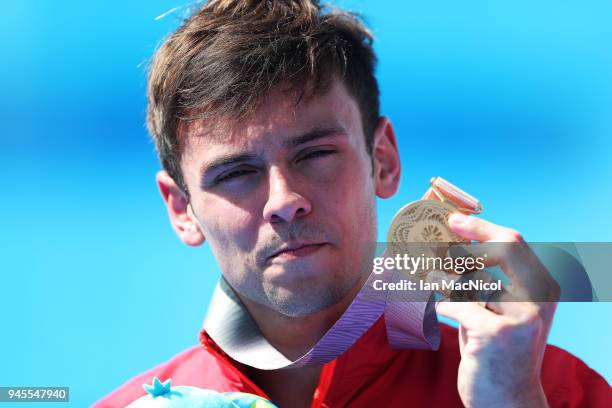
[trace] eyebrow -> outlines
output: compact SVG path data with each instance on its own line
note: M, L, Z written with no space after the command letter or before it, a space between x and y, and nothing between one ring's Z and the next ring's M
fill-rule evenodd
M245 153L241 154L233 155L233 154L221 156L210 163L204 163L200 168L200 173L204 176L211 173L215 170L225 167L229 165L241 163L253 160L257 158L256 154L250 153Z
M343 128L330 127L332 128L322 128L314 129L306 133L296 137L290 139L283 142L282 146L287 149L296 147L303 144L319 139L324 138L336 134L346 134Z
M333 135L346 135L346 132L341 127L332 127L328 128L320 128L314 129L303 134L289 139L282 142L283 148L288 149L293 148L306 143ZM257 155L253 153L241 153L237 154L232 154L224 155L216 159L209 163L203 163L199 170L203 178L212 173L216 170L230 165L242 163L257 159Z

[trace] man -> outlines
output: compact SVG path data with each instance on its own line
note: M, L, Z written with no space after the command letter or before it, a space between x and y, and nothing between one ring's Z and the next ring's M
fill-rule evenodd
M156 177L174 230L183 242L194 247L208 241L223 274L223 280L243 313L257 325L257 336L292 362L307 353L346 311L370 275L377 224L375 198L388 198L397 192L400 176L400 163L395 134L389 119L379 116L379 102L370 34L354 15L338 11L326 12L314 0L216 0L205 5L166 40L154 58L149 77L148 125L157 145L163 169ZM223 349L205 329L201 334L202 344L137 377L95 405L99 407L123 406L144 394L141 385L154 377L172 378L174 385L192 385L224 391L236 390L260 394L282 407L402 406L595 406L610 398L609 386L603 379L570 354L545 344L555 308L555 303L496 303L485 305L474 303L439 303L437 312L460 322L460 331L443 325L440 351L392 350L388 344L382 316L352 347L330 363L296 368L265 370L237 362L239 350ZM516 231L457 213L449 219L451 230L469 240L514 242L518 250L502 253L497 261L519 282L527 276L548 276ZM215 302L208 314L230 319ZM233 336L243 336L239 326Z

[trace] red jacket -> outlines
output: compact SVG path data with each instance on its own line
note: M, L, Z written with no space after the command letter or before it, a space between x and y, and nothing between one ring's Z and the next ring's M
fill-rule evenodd
M351 407L462 407L457 388L457 373L460 359L457 330L441 323L441 345L439 351L407 350L394 351L388 345L384 320L382 316L352 347L335 360L325 365L311 403L311 407L324 408ZM94 404L94 408L123 407L145 394L142 384L149 383L155 375L163 381L171 377L173 385L189 385L221 391L242 391L270 398L244 374L243 366L231 359L202 331L200 335L201 345L193 347L179 354L168 361L132 379L109 395ZM542 375L543 387L551 407L612 407L612 390L604 379L580 360L567 352L554 346L547 346L543 362Z

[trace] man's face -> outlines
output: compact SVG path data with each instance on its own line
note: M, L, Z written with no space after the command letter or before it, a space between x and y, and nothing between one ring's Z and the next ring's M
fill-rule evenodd
M207 132L205 125L194 123L189 126L187 141L181 164L186 184L190 194L191 213L199 231L210 244L225 278L240 295L288 316L299 316L313 313L336 304L369 274L376 236L375 179L372 175L371 159L366 150L361 118L357 104L340 81L335 81L326 94L302 102L296 107L292 99L279 91L271 93L262 106L253 116L220 135Z

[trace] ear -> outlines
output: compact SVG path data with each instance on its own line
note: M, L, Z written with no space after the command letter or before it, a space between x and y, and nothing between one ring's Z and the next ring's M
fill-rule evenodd
M200 245L206 240L199 225L186 195L166 171L159 171L156 176L156 181L161 194L167 208L169 218L172 226L179 239L189 246L196 246Z
M374 165L374 171L375 191L377 196L381 198L388 198L392 196L396 193L399 186L401 167L398 149L394 131L390 121L385 117L381 117L375 131L372 154Z

